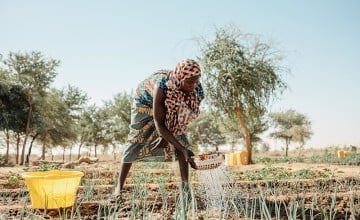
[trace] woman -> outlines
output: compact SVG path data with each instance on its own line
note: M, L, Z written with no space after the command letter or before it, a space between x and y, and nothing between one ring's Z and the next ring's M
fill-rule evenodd
M188 124L199 115L199 104L203 100L204 96L202 87L200 83L201 70L199 64L190 58L179 62L173 71L169 70L160 70L141 82L136 91L134 100L131 111L131 119L130 132L128 138L128 142L124 148L121 166L120 165L119 182L115 192L118 197L122 192L126 177L134 161L154 159L157 161L169 160L169 156L174 156L178 159L183 186L188 183L189 173L188 163L196 170L196 165L192 159L193 153L189 148L189 143L185 134Z

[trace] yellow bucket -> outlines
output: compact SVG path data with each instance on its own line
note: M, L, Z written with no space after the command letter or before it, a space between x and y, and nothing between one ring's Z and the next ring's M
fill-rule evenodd
M349 152L344 150L338 150L337 155L338 153L338 158L342 158L347 157Z
M248 152L246 151L240 151L242 152L238 152L230 153L225 155L225 165L228 166L246 165L248 164Z
M248 165L249 161L248 160L248 152L246 151L242 151L239 155L239 160L242 166L243 165Z
M44 209L55 209L69 207L73 206L78 187L80 183L81 177L84 175L83 172L77 171L72 171L50 170L51 171L37 172L32 172L26 173L22 175L29 191L32 205L33 208Z

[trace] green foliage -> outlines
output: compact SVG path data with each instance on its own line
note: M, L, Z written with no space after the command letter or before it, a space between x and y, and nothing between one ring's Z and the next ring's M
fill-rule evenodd
M2 73L6 72L7 79L5 80L8 88L18 88L18 91L21 91L22 98L16 104L22 107L17 109L26 112L25 116L19 117L17 115L16 120L11 120L11 115L0 112L0 115L5 116L8 123L16 128L9 128L14 131L15 135L21 135L25 134L21 154L21 160L20 164L24 164L25 150L28 137L33 132L34 124L38 120L37 118L42 110L40 106L44 99L50 86L57 74L56 69L59 65L60 61L46 58L40 52L34 51L29 53L16 53L10 52L7 58L2 61L2 65L0 69ZM27 118L24 123L19 123L23 117ZM3 126L0 125L1 130ZM14 93L8 93L13 95ZM4 112L8 114L8 111Z
M288 156L288 148L289 144L293 141L300 143L302 149L307 139L308 141L312 135L311 127L311 123L304 114L299 113L292 109L283 112L271 113L269 115L273 125L275 127L275 131L270 134L270 137L277 139L285 140L285 155Z
M134 173L131 175L131 179L133 183L139 183L144 184L155 183L170 182L172 177L172 175L168 174L155 174L147 173L144 171L145 172L140 172Z
M43 56L41 52L34 51L29 53L16 53L10 52L8 58L4 60L4 64L6 65L7 69L10 73L18 74L16 78L20 81L21 85L22 85L30 92L37 92L41 91L49 86L53 81L57 74L56 69L59 65L60 61L52 59L47 59Z
M315 171L314 171L307 169L302 169L297 171L292 175L297 179L311 179L315 177L316 175Z
M312 155L309 159L310 162L313 163L328 163L332 164L333 163L337 163L338 159L335 153L329 152L330 151L325 151L324 154L320 155Z
M268 43L262 42L257 36L241 33L237 28L229 27L217 29L215 33L215 39L211 41L204 40L201 45L201 53L202 51L201 61L203 65L204 79L204 83L207 93L208 101L219 110L231 114L234 112L234 108L238 105L250 115L257 117L261 117L268 102L270 101L271 97L284 90L286 86L282 80L280 73L283 69L279 67L279 62L282 58L276 50Z
M131 111L132 95L125 92L119 93L114 96L113 100L106 102L102 110L109 115L108 119L104 128L106 131L107 136L105 138L108 142L113 144L117 143L122 144L126 142L128 137L129 129L129 125L131 121Z
M291 168L277 167L269 166L263 168L259 170L251 171L253 170L245 171L243 174L237 175L237 178L241 180L251 181L262 180L277 180L300 179L305 179L326 178L332 178L335 174L328 169L324 169L323 171L316 171L309 169L301 169L293 172ZM236 174L232 174L235 175L236 177Z
M316 164L317 163L337 164L344 165L351 165L360 166L360 154L356 153L349 153L346 157L342 158L338 158L336 152L329 151L325 150L323 154L319 155L313 155L306 157L302 156L294 157L256 157L254 158L254 162L260 164L262 163L267 164L288 163L302 163L307 162Z
M339 158L338 161L339 164L344 165L355 165L359 166L360 164L360 154L354 153L350 153L350 154L343 158Z
M40 162L38 167L37 171L47 171L51 170L58 169L58 165L57 165L53 163L44 163Z
M139 163L135 163L132 165L132 169L137 170L155 169L166 169L170 168L170 164L165 162L137 162Z
M24 90L21 86L17 85L13 85L6 86L0 83L1 92L0 95L0 130L11 130L17 132L24 132L26 123L27 116L28 106L26 99L26 94Z
M202 112L199 117L192 122L189 126L188 132L191 143L196 144L205 145L216 146L225 142L225 138L223 134L221 133L220 128L219 119L220 115L219 115L214 112Z
M249 153L249 162L252 163L252 151L251 138L257 139L256 135L263 131L262 118L265 115L268 103L286 88L286 84L282 79L281 73L285 70L278 65L282 59L277 50L270 44L262 41L254 35L244 34L234 27L228 27L215 30L215 37L212 41L203 40L200 46L201 54L200 59L204 73L203 82L207 96L206 99L210 106L227 115L227 117L241 123L241 130L245 139L246 147Z
M20 185L20 181L22 178L20 174L16 173L10 173L11 175L9 176L7 180L8 180L8 184L14 187L18 187Z
M278 163L286 163L290 162L297 163L301 163L305 161L305 158L303 157L269 157L255 157L254 160L255 163L275 164Z
M6 156L1 154L0 155L0 167L7 165L6 164Z

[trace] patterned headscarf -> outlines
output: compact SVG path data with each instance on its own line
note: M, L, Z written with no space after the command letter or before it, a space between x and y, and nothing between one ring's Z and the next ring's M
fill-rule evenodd
M172 134L177 135L183 134L186 130L189 123L199 115L199 99L195 91L186 94L180 90L181 81L192 77L201 75L201 70L199 64L195 61L191 59L186 59L179 62L175 68L169 75L169 79L166 85L168 89L166 96L165 103L166 109L166 125L169 130Z

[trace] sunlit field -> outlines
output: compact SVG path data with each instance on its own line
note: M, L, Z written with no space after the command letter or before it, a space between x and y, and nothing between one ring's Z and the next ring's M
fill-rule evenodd
M113 203L110 199L117 181L119 162L114 162L111 157L102 156L98 162L93 164L81 164L71 169L84 172L73 206L54 210L38 209L32 209L29 194L21 174L27 171L47 170L56 168L57 163L43 164L27 167L7 167L1 168L0 181L0 219L360 219L360 213L360 155L354 151L344 158L338 158L335 149L310 152L305 156L294 156L286 157L261 154L255 154L254 159L255 165L224 167L229 175L226 181L229 187L226 193L222 194L216 203L209 203L209 197L201 186L197 171L191 170L191 186L187 193L181 191L180 180L177 163L170 162L160 163L149 163L141 162L135 163L125 184L125 191L122 202Z

